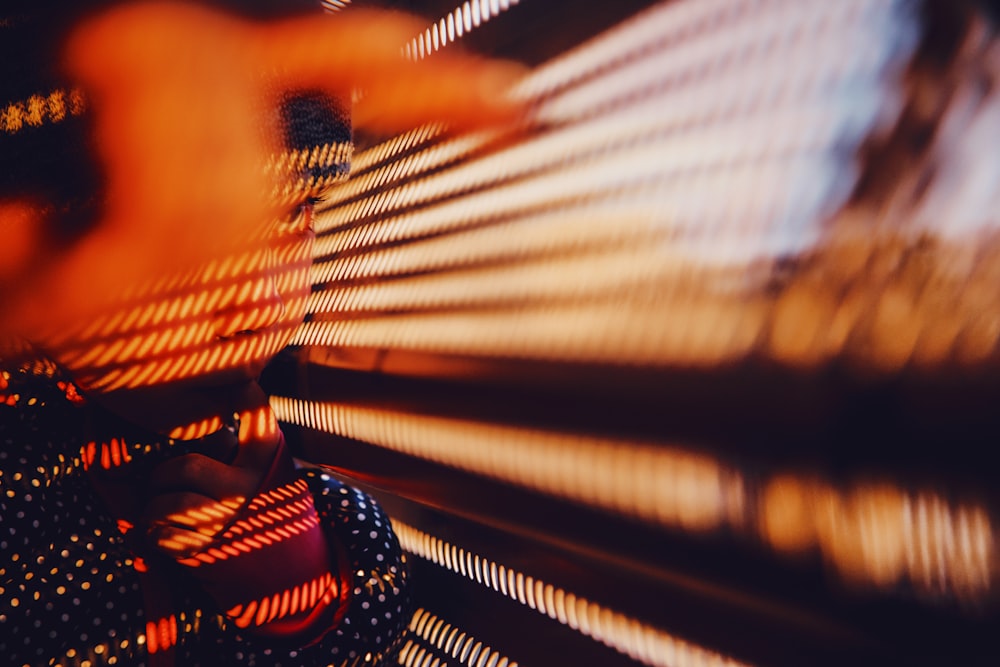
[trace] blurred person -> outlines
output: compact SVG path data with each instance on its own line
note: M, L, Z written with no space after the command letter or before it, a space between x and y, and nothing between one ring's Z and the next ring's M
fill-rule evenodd
M285 345L305 314L313 241L312 210L325 188L348 174L352 116L342 101L363 86L362 101L352 109L354 124L385 132L437 119L461 128L501 120L513 113L499 95L515 73L511 66L459 54L439 55L419 68L401 58L399 46L420 30L420 22L398 14L352 10L336 17L279 15L308 3L252 3L250 17L181 2L105 4L84 16L70 2L14 3L0 22L5 54L0 90L5 92L0 121L0 301L3 312L0 370L0 656L11 665L194 664L360 664L380 661L406 622L406 569L388 520L370 498L317 470L297 469L257 379L267 361Z

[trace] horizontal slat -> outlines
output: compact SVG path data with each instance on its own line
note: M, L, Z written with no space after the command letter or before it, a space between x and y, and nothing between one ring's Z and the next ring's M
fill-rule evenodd
M753 534L779 554L794 556L818 550L838 574L850 582L889 592L903 584L930 598L941 595L979 603L996 596L997 548L990 511L980 503L950 503L945 494L933 489L907 489L888 481L872 481L839 488L812 475L782 473L753 482L741 471L707 454L648 441L552 431L358 406L274 397L271 403L279 419L414 456L652 524L697 535L731 529Z

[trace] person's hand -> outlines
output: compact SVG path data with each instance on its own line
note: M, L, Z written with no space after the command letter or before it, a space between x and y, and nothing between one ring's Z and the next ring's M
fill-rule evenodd
M206 508L216 508L227 516L231 516L260 490L263 477L274 464L279 448L281 434L264 392L255 382L246 386L242 402L244 407L239 416L239 430L235 434L226 427L205 438L196 452L170 458L155 468L146 482L147 496L144 518L155 544L179 558L202 549L220 533L223 526L231 522L211 513L215 520L207 521L190 518L200 514Z
M336 623L346 607L350 592L341 555L328 542L306 482L298 477L264 393L253 384L257 407L242 412L238 436L226 430L212 437L206 450L169 459L153 469L148 482L148 496L143 524L149 543L185 568L240 630L272 637L291 638L301 646L317 639Z
M519 72L517 66L454 52L439 53L417 65L402 58L400 47L423 28L421 21L396 13L353 9L334 16L318 15L268 23L252 22L186 3L129 3L83 22L72 34L65 50L64 66L68 77L84 91L93 119L94 146L106 183L103 212L97 227L45 276L33 275L32 291L15 316L22 324L37 323L47 332L62 329L54 318L70 323L114 307L123 290L252 248L275 218L286 215L285 204L268 198L276 183L263 167L269 158L282 152L276 107L280 96L290 91L317 90L349 98L354 90L365 91L353 112L355 126L382 131L407 129L423 122L438 121L466 129L508 118L516 111L501 93Z
M454 53L440 53L418 65L402 59L401 46L423 28L421 22L395 13L358 11L268 23L249 22L188 3L128 3L83 22L72 33L65 48L64 71L89 104L94 150L105 184L97 227L42 273L33 270L33 211L45 209L17 202L1 204L20 243L7 251L14 273L31 274L30 291L6 312L4 325L27 337L113 412L179 438L203 437L236 411L243 416L234 458L205 451L168 460L150 474L142 527L156 547L189 570L237 625L282 634L323 626L321 615L344 605L335 558L325 544L308 490L298 483L265 400L247 401L233 394L235 372L242 381L283 346L301 317L307 292L312 231L288 222L301 203L275 198L276 174L264 167L284 150L278 103L288 94L318 91L348 99L356 89L364 92L353 114L355 125L379 131L403 130L431 120L466 129L510 117L515 112L501 94L519 70L514 66ZM115 391L137 397L128 404L107 402ZM145 421L137 403L150 407L159 421ZM16 283L16 276L0 272L0 285ZM280 503L279 520L268 514L272 503ZM183 411L175 406L184 400L198 404ZM224 432L212 444L226 449ZM295 569L273 566L294 560Z
M284 639L301 646L318 639L337 623L351 596L344 546L334 540L328 526L322 525L306 481L300 478L263 390L255 383L249 383L242 397L238 433L226 428L193 442L189 452L164 460L148 471L134 469L142 461L132 458L123 438L117 437L83 446L81 458L90 480L122 531L136 558L136 567L155 587L177 575L164 559L181 566L240 631Z

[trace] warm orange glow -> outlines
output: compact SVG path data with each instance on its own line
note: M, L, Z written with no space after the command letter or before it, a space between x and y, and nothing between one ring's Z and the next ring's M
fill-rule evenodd
M221 274L220 282L205 287L205 291L175 296L146 294L145 299L161 299L151 303L123 304L117 311L109 310L75 331L66 330L53 339L51 353L77 372L77 377L91 390L111 391L178 381L191 377L209 376L266 360L282 346L303 316L308 289L307 278L311 240L311 236L299 238L292 249L281 253L282 257L295 257L296 261L268 271L265 278L259 275L260 267L254 262L243 266L244 273ZM239 332L256 332L256 336L228 337Z
M791 554L817 549L847 583L885 589L904 583L929 596L946 594L967 600L980 600L993 593L993 579L997 575L995 563L996 546L989 515L983 506L948 502L942 494L926 491L908 491L888 483L861 484L840 489L816 479L782 475L768 481L760 498L760 536L776 550Z
M108 470L128 464L132 461L132 456L124 439L120 438L112 438L107 442L99 444L95 441L90 441L81 447L80 456L84 469L88 470L94 465L95 461L99 463L101 468Z
M5 241L0 246L0 294L5 289L18 288L17 282L24 278L31 262L37 259L36 254L40 249L42 241L41 234L44 213L36 206L21 201L7 202L0 200L0 233ZM3 126L3 115L0 111L0 126Z
M157 621L148 621L146 625L146 634L145 632L147 650L151 654L165 651L176 645L177 639L177 620L175 614L166 618L162 618Z
M162 548L175 554L181 564L193 567L224 561L256 549L261 549L303 533L319 525L319 520L304 480L297 481L260 494L247 503L242 497L229 499L169 516L167 520L186 529L182 531L170 531L158 542ZM232 520L244 503L248 513L242 518Z
M997 548L990 511L984 504L949 502L947 491L904 487L890 480L841 486L797 471L772 476L759 486L746 483L746 473L710 455L662 443L537 430L383 409L273 397L271 402L279 419L365 442L667 528L698 534L730 528L743 534L747 517L762 542L785 557L817 551L840 578L851 584L885 591L902 582L929 596L941 594L978 602L995 594Z
M267 621L267 617L270 605L270 599L267 596L260 601L255 619L255 625L262 625Z
M497 592L643 663L660 667L747 667L743 663L676 636L661 628L539 579L529 574L474 554L461 546L448 542L395 520L393 524L401 544L407 551ZM411 621L410 629L433 641L434 626L429 626L431 615L418 611ZM459 636L458 646L463 645Z
M180 440L190 440L203 437L222 428L223 424L222 418L218 416L213 416L185 426L177 427L168 434L169 437Z
M239 442L243 444L255 440L273 440L279 432L277 420L269 406L265 405L239 414L240 422L240 429L238 435ZM276 490L268 493L272 494L279 492Z
M431 120L471 128L511 118L518 110L500 94L521 72L509 64L452 52L420 66L405 61L398 47L421 28L422 21L397 13L359 10L332 21L319 15L260 24L189 3L131 3L88 17L69 35L63 66L80 89L33 97L4 111L9 132L89 110L96 156L106 177L101 218L92 232L66 251L40 236L40 210L28 201L0 201L5 243L0 251L0 293L6 307L0 333L20 335L69 373L88 396L107 400L112 411L129 412L117 398L132 390L194 382L210 387L253 381L267 361L286 344L305 314L313 238L308 204L341 176L305 176L303 170L349 163L354 148L349 140L303 150L282 150L274 105L284 90L317 90L339 98L363 81L368 92L353 121L379 131L399 131ZM209 414L190 414L155 428L176 438L197 439L219 425ZM115 449L98 452L102 465L119 465ZM59 258L41 271L38 258L49 250Z
M276 615L276 618L282 618L288 615L290 610L290 600L291 596L288 590L281 593L281 603Z
M317 578L294 587L260 599L237 605L226 611L226 615L232 618L237 627L246 628L252 625L262 625L307 611L311 611L318 606L325 606L339 595L339 583L331 573L326 573Z
M742 474L707 455L656 443L572 433L564 433L339 404L310 402L274 396L270 401L279 419L370 443L610 511L622 513L662 526L696 532L706 532L721 528L733 517L741 517L747 502Z
M246 500L238 497L195 508L189 509L183 512L171 514L166 517L166 521L185 527L186 531L173 531L159 541L160 546L170 551L179 552L188 552L193 548L201 548L209 544Z

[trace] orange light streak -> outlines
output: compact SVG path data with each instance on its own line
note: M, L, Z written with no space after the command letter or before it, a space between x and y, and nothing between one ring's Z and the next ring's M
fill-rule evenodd
M177 639L177 620L175 614L168 617L159 619L158 621L147 621L145 636L147 649L150 654L153 654L165 651L176 645Z
M189 510L167 517L170 521L188 527L191 532L173 535L164 539L160 546L177 551L189 550L191 546L201 548L213 541L217 541L207 552L195 554L178 562L193 567L225 560L293 537L319 525L319 519L312 504L303 498L309 491L304 479L295 482L257 497L246 507L253 513L229 526L222 535L217 534L225 527L218 519L231 517L243 502L243 498L231 499L225 504L219 503Z
M96 457L96 452L97 446L94 441L90 441L82 448L81 457L85 471L88 470L93 463Z
M290 613L290 600L291 596L288 590L282 591L280 605L276 614L276 617L283 618Z
M745 533L748 516L758 539L783 556L815 550L844 581L890 591L898 584L907 584L931 599L943 595L978 602L996 595L997 545L990 509L984 504L948 502L948 492L925 489L906 489L890 481L839 486L800 474L776 475L759 485L747 485L743 472L705 454L637 440L600 438L586 434L553 432L363 407L272 397L271 404L280 419L472 472L582 504L626 515L661 527L692 532L714 531L728 526Z
M259 626L284 618L313 610L319 605L329 604L339 593L339 582L332 574L327 573L302 584L244 604L239 604L226 611L226 615L231 618L237 627L246 628L253 624Z
M220 430L223 426L222 418L217 416L213 416L188 425L175 428L168 435L170 438L178 440L192 440L200 438Z
M269 358L281 348L304 313L312 234L288 233L289 222L281 220L269 232L264 225L260 231L261 240L269 236L266 247L249 243L227 260L212 262L202 271L181 272L137 288L123 288L123 294L134 301L110 303L80 321L85 324L47 333L46 350L77 377L89 392L110 391L171 382L185 378L211 374ZM229 341L223 338L231 333L252 331L255 335Z
M227 616L232 617L237 627L242 628L249 627L257 609L257 601L250 601L244 609L240 606L235 607L231 610L227 612Z
M267 618L266 623L270 623L277 617L280 610L280 594L276 593L271 599L271 603L270 606L271 608Z
M255 624L259 626L265 624L270 605L270 599L266 597L260 601L257 614L255 618Z

